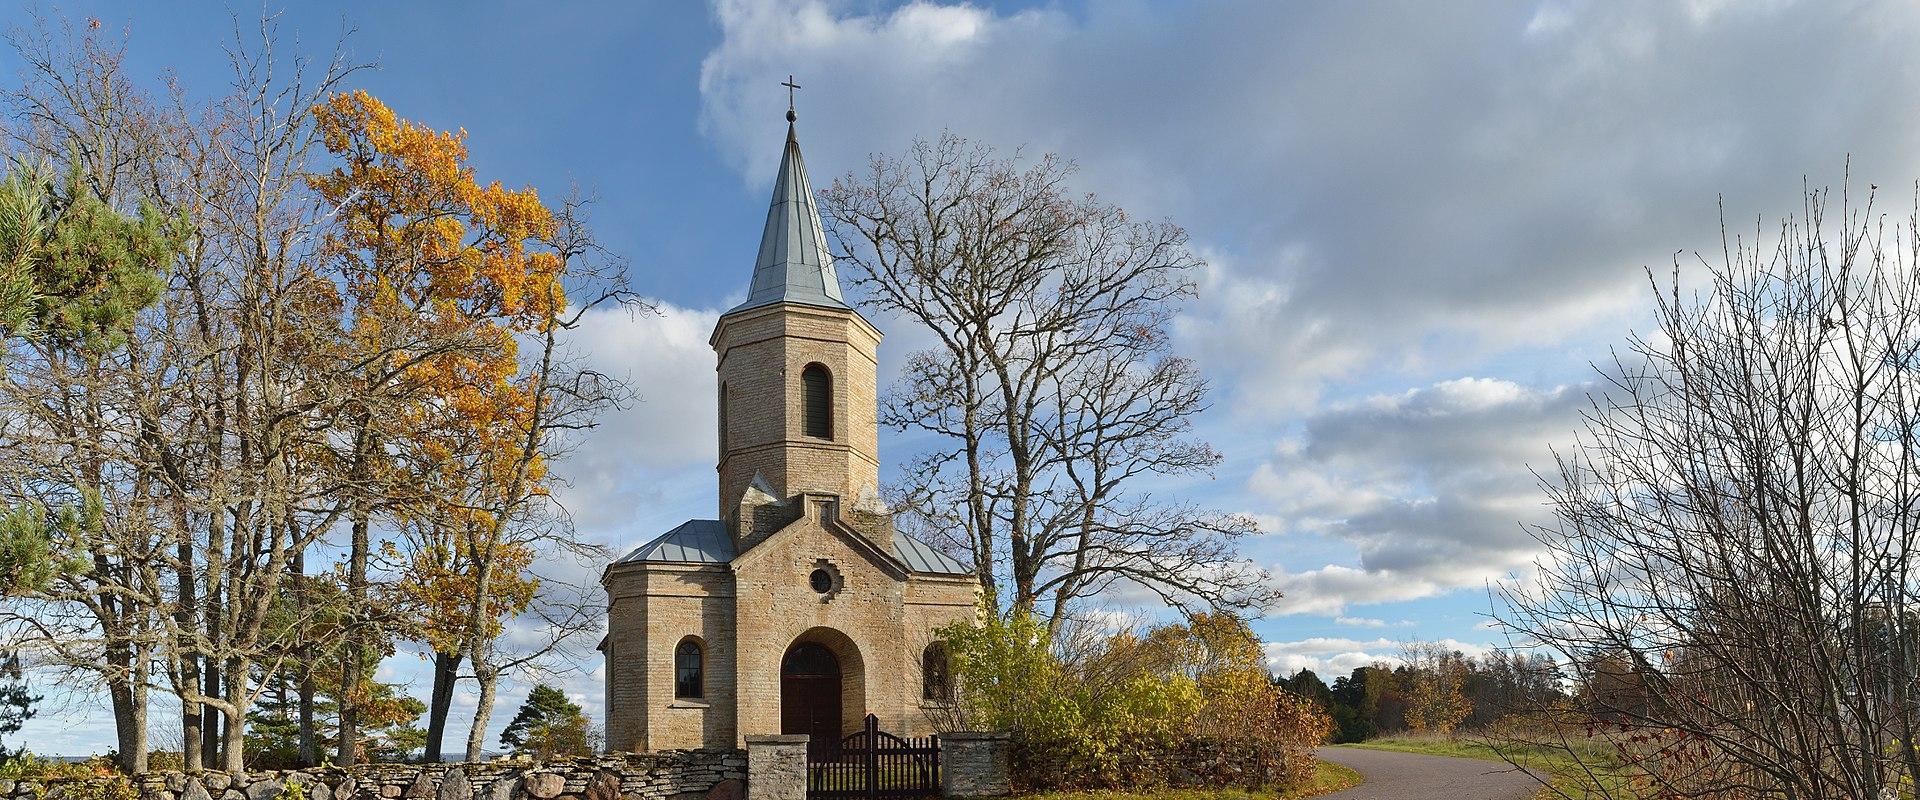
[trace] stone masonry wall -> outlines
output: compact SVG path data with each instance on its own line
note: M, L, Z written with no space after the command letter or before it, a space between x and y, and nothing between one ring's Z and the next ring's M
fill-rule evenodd
M343 768L326 767L294 771L261 771L237 776L213 772L190 775L177 772L152 772L133 781L140 800L284 800L296 796L286 787L296 783L307 800L743 800L748 761L743 750L666 751L554 760L542 763L515 760L441 765L372 764ZM9 800L74 800L114 796L87 785L115 780L106 778L81 781L0 781L0 797Z

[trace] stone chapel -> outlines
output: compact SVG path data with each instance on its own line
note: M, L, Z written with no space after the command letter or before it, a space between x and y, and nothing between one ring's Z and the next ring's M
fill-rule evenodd
M605 642L607 747L611 751L740 746L749 735L805 733L818 742L856 731L870 712L884 728L904 736L931 733L926 706L949 698L945 648L933 631L974 614L977 583L969 567L898 531L878 496L876 356L882 333L843 299L788 111L789 129L746 301L721 315L709 340L717 357L718 518L690 520L641 545L608 566L601 577L610 604Z

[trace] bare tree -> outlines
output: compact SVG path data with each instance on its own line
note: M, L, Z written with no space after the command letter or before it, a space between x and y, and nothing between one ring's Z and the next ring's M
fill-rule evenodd
M1575 445L1545 482L1556 522L1534 531L1545 550L1535 576L1506 586L1504 623L1524 641L1559 653L1582 674L1579 715L1604 733L1606 758L1577 740L1559 742L1597 776L1651 786L1662 796L1889 797L1920 781L1915 705L1920 491L1920 214L1891 219L1874 211L1872 197L1854 208L1842 189L1836 216L1829 191L1808 191L1802 212L1769 233L1756 224L1752 240L1725 237L1721 263L1702 266L1694 292L1676 262L1670 282L1655 282L1655 330L1612 359Z
M1169 354L1168 330L1175 307L1193 295L1192 272L1204 264L1187 246L1187 233L1171 223L1135 221L1119 208L1067 191L1072 165L1049 156L1029 165L949 134L916 143L904 158L874 157L865 175L843 177L822 194L826 218L872 305L920 324L937 344L908 358L903 377L881 416L890 426L935 434L947 443L916 459L901 490L909 525L938 533L972 557L981 585L998 601L1029 610L1045 602L1055 620L1075 601L1122 582L1145 587L1173 605L1239 609L1258 606L1275 597L1263 572L1236 558L1236 539L1256 529L1248 518L1158 501L1145 488L1149 478L1208 474L1220 457L1190 435L1192 416L1205 409L1206 384L1188 362Z
M265 690L298 692L300 762L319 761L314 718L317 670L340 702L340 763L360 757L356 710L368 698L377 661L425 625L397 590L420 562L385 558L384 537L430 530L472 583L451 586L459 620L450 650L471 663L483 693L481 728L499 675L544 670L548 657L598 621L601 603L568 587L531 597L542 573L534 558L600 560L546 495L565 432L587 429L623 388L569 361L564 338L585 312L629 298L619 281L588 268L595 249L574 203L550 216L531 191L473 184L460 135L406 124L365 93L336 93L354 67L338 54L321 64L276 56L275 20L266 15L257 32L234 30L231 92L203 106L178 89L157 105L122 76L120 51L90 27L58 37L43 26L15 41L28 64L23 88L8 95L10 150L67 169L78 185L142 227L172 226L148 308L85 336L9 336L0 392L0 500L44 519L54 554L73 563L0 610L45 660L106 687L112 697L123 768L145 770L148 692L156 688L179 698L184 766L244 769L247 714ZM552 636L532 647L499 647L501 616L528 615ZM443 720L454 671L434 694ZM311 565L314 553L343 553L344 563ZM340 646L317 646L313 631L331 632ZM389 125L423 148L388 141ZM595 287L569 299L563 283Z
M6 440L3 488L7 503L45 521L55 554L72 563L5 608L8 620L29 634L36 657L80 677L79 685L105 685L113 708L120 765L131 771L145 769L148 678L160 639L153 564L166 539L151 522L157 509L154 477L120 456L137 445L137 434L128 424L141 400L120 377L133 354L128 331L151 296L136 303L117 297L117 313L76 310L51 319L66 328L8 341L6 374L0 385ZM99 207L108 215L149 210L134 177L151 153L160 129L155 108L129 88L119 50L90 38L77 48L60 48L44 25L35 33L16 33L15 44L27 66L23 85L6 93L11 161L57 165L70 181L53 206L69 217L78 209ZM58 261L121 258L153 275L165 270L172 251L143 253L98 224L50 237L35 260L71 269ZM59 295L34 300L43 309Z

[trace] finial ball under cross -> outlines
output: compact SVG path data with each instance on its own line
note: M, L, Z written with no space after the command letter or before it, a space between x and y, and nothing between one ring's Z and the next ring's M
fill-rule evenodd
M781 84L789 90L789 108L786 115L789 122L795 121L797 117L794 107L794 91L802 87L794 81L794 76L789 75L787 81Z

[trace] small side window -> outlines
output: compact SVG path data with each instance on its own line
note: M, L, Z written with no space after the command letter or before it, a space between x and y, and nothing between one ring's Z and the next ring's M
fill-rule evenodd
M951 700L953 695L950 671L950 657L945 643L936 641L928 645L923 652L923 699L939 701Z
M704 654L702 646L696 639L689 637L681 641L675 652L675 698L699 699L704 697Z

